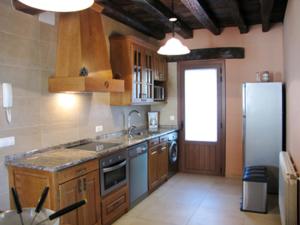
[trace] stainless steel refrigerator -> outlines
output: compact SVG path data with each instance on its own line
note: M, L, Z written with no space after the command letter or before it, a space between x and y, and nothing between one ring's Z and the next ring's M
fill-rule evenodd
M269 193L278 193L278 184L279 152L283 150L283 84L278 82L270 82L266 83L243 83L243 137L244 159L244 166L251 166L262 165L268 167L268 173L269 179L268 186Z

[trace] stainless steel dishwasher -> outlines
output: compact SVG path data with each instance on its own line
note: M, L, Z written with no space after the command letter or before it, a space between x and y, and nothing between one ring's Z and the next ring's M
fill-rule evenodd
M130 186L129 184L130 198L130 207L132 208L148 195L148 154L147 150L148 150L147 142L145 142L128 148L129 158L130 161L129 166L129 178Z

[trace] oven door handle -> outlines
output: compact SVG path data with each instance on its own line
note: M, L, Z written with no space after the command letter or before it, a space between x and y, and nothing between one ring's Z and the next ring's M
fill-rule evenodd
M105 173L113 171L118 169L122 167L127 164L127 160L125 160L119 164L116 165L112 167L107 167L102 169L103 173Z

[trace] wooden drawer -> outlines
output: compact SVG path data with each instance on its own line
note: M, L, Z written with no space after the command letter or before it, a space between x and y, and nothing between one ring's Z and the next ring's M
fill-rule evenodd
M102 200L102 224L105 225L109 225L111 224L120 217L127 212L129 208L128 187L129 186L125 186L110 194Z
M159 138L155 138L150 140L149 141L149 148L153 147L154 146L159 144Z
M92 160L78 165L64 170L59 172L58 171L57 178L59 184L60 184L75 178L86 174L92 171L99 169L99 161L97 160Z
M163 135L165 136L161 136L160 139L160 143L167 142L168 142L169 138L169 135Z

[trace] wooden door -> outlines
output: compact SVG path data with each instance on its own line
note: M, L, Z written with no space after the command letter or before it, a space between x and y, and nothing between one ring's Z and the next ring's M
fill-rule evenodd
M215 175L224 175L225 163L225 95L224 77L223 73L224 69L224 63L219 61L186 61L179 63L178 81L179 85L179 121L182 129L180 133L181 161L181 169L186 172L191 172Z
M158 176L161 181L167 180L166 179L168 175L168 152L167 143L160 145L160 148L158 160Z
M61 209L78 201L79 201L81 192L82 185L81 184L81 179L73 179L63 184L59 185L59 208ZM79 221L79 210L75 210L65 215L60 218L60 225L79 225L83 224Z
M159 148L159 146L151 148L150 148L148 156L148 182L149 190L151 191L159 184L158 169Z
M82 183L82 191L80 197L82 199L86 199L87 203L79 209L79 216L81 221L83 221L81 225L100 225L101 223L100 195L99 180L99 175L97 171L93 171L95 172L91 172L86 175L81 177Z

